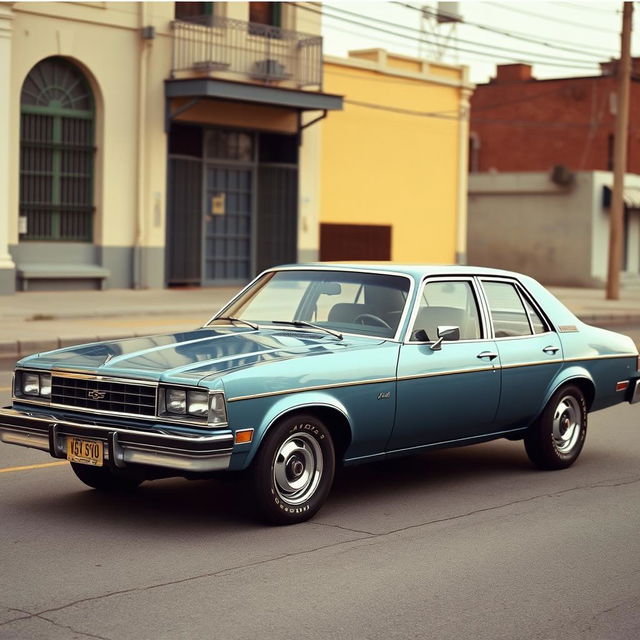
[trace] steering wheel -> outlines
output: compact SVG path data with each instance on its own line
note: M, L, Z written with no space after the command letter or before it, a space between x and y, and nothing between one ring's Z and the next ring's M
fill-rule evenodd
M367 324L371 324L382 327L392 330L392 328L386 321L379 317L373 314L367 313L363 313L354 318L354 323ZM365 322L365 320L371 320L374 322Z

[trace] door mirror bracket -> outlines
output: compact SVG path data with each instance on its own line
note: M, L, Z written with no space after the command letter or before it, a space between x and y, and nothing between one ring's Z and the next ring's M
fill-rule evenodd
M437 329L438 340L431 345L430 346L431 350L434 351L441 350L442 346L442 342L445 340L450 341L455 341L460 339L460 328L457 326L438 326Z

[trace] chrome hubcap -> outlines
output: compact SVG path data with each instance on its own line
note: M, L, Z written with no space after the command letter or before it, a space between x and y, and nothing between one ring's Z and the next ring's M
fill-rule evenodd
M561 453L566 453L570 452L579 440L582 429L582 415L579 404L577 399L572 396L565 396L559 402L554 414L553 423L553 439L556 450Z
M314 494L318 486L322 475L323 465L322 451L318 442L311 435L301 433L290 436L283 442L276 454L273 467L273 479L275 491L280 499L284 502L291 505L297 505L306 501Z

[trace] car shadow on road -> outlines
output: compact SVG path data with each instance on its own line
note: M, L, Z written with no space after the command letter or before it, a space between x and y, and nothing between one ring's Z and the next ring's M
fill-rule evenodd
M416 455L392 458L367 464L344 467L337 472L332 495L341 501L361 498L367 495L376 495L382 500L388 500L399 494L406 495L408 490L412 492L436 492L456 486L463 486L468 483L489 485L494 482L504 483L531 473L533 467L527 458L522 444L503 441L470 447L435 450Z
M35 512L38 517L62 518L67 524L81 522L86 526L94 522L97 528L109 521L112 527L134 527L158 532L202 535L202 530L211 531L212 527L221 532L259 526L251 506L250 487L241 479L203 480L190 481L179 478L145 482L135 493L104 493L84 488L68 468L69 479L63 483L49 485L44 493L20 496L20 508ZM366 502L369 508L382 508L399 495L413 494L424 498L462 486L489 488L494 482L503 485L531 472L531 466L518 443L503 442L464 448L434 451L413 456L342 468L338 470L329 503L335 506L351 503L356 507Z

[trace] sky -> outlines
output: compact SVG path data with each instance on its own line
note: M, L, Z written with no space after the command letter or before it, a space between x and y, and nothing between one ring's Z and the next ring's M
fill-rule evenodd
M484 83L494 76L496 63L533 62L533 76L540 79L558 77L600 75L599 62L619 56L622 19L622 2L605 0L598 2L501 0L496 2L468 0L456 3L419 2L404 0L400 2L349 1L323 2L324 54L344 57L352 49L381 48L398 53L451 63L469 65L471 82ZM434 17L438 4L445 5L457 4L463 23L438 25ZM632 33L632 55L640 56L640 2L635 2L634 23L638 30Z

